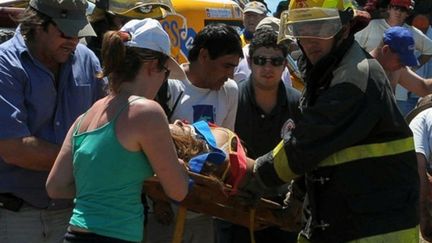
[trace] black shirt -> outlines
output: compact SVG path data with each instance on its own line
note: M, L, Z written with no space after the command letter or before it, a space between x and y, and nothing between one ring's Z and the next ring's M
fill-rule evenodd
M243 141L247 150L248 157L254 159L271 151L281 140L281 129L285 122L290 118L296 121L296 118L299 114L298 104L300 97L300 92L290 87L285 87L282 81L280 81L276 106L272 110L268 115L260 108L256 102L254 89L251 80L249 79L239 83L239 98L237 114L236 118L235 131Z

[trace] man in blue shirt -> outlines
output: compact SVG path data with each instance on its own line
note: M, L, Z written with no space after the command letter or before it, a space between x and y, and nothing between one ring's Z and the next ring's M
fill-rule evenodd
M104 90L105 82L96 78L96 73L100 71L100 65L95 55L86 47L78 43L81 37L96 35L86 18L85 13L88 1L82 0L59 1L55 0L31 0L27 9L18 19L20 24L13 38L0 45L0 219L0 242L61 242L67 227L71 211L71 201L61 200L51 200L47 195L45 188L45 181L66 134L73 121L90 107L94 102L105 94Z

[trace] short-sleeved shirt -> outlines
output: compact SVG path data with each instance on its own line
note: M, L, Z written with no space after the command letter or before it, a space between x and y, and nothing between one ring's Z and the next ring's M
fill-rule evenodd
M428 162L427 166L428 172L432 172L431 154L432 148L432 109L430 108L423 111L416 115L410 123L410 127L413 133L414 142L416 154L417 153L423 154Z
M298 106L300 97L300 92L290 87L286 87L281 81L279 85L277 101L276 105L269 114L266 114L258 105L255 98L255 94L251 79L239 83L239 97L237 114L236 119L235 131L245 143L248 152L248 156L254 159L272 150L281 140L281 129L287 120L290 118L295 121L299 114Z
M418 69L417 68L416 73L422 77L427 79L432 78L432 61L431 59L422 66ZM432 40L432 28L430 25L425 34L428 38Z
M171 98L168 101L168 106L173 109L170 122L172 122L177 119L189 121L191 123L203 120L210 122L222 127L228 128L232 130L234 129L235 118L237 109L238 95L238 88L236 82L229 78L219 90L212 90L198 87L194 85L188 80L180 80L170 79L168 82L169 93ZM177 106L174 106L177 101Z
M355 34L355 38L358 43L365 49L369 52L379 46L382 41L384 33L387 29L391 27L386 21L385 19L374 19L369 23L367 27L360 31ZM415 43L415 48L423 55L432 55L432 40L430 39L418 29L405 23L402 27L408 28L412 32Z
M237 112L238 92L238 88L236 83L233 79L228 79L219 90L214 90L198 87L193 84L188 79L184 80L170 79L168 81L168 90L170 98L167 103L168 106L172 111L170 122L174 122L176 120L186 120L191 123L192 123L202 120L213 123L219 126L234 130L235 117ZM196 218L203 215L189 211L186 217L188 219ZM182 65L183 70L186 65ZM205 227L213 227L208 225Z
M106 81L95 78L97 74L101 69L97 57L84 45L78 44L75 51L65 63L60 66L57 88L53 74L38 60L32 57L25 44L18 27L16 33L12 39L0 45L0 128L0 139L10 139L30 136L34 136L54 144L62 144L68 130L78 116L86 111L94 102L105 94ZM0 157L0 193L11 193L23 199L28 203L38 208L56 207L56 203L48 198L45 187L48 171L34 171L8 164Z

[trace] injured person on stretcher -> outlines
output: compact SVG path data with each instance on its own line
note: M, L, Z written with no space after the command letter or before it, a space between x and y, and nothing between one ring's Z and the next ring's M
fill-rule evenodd
M183 160L188 168L192 181L188 196L179 204L191 211L207 214L256 230L269 226L277 226L289 229L297 228L301 215L302 203L296 205L295 209L290 209L290 215L287 215L286 205L281 205L273 201L262 198L249 198L241 192L242 180L250 174L246 172L253 170L248 167L253 167L254 161L246 156L246 152L236 134L230 130L203 121L189 124L178 120L170 125L170 130L179 158ZM159 222L164 224L173 223L175 215L171 212L170 201L163 193L156 177L145 182L145 192L154 202L153 207L155 215Z

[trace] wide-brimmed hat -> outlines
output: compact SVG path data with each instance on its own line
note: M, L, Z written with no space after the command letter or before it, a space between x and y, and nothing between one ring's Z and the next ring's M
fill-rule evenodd
M57 26L66 36L73 37L77 37L96 36L96 34L92 27L88 21L86 15L86 11L89 3L85 0L32 0L29 2L29 6L37 11L42 13L52 18L53 21Z
M170 74L169 78L182 80L186 80L186 75L176 60L171 57L171 45L169 36L164 30L161 25L159 21L152 19L148 18L141 20L132 20L126 23L121 29L121 31L128 32L131 37L129 41L125 42L125 45L131 47L143 48L152 50L163 53L169 57L167 63Z
M416 116L421 112L427 109L432 107L432 94L430 94L426 96L420 98L417 104L414 109L407 114L405 118L408 124L409 123L414 119L415 115Z

